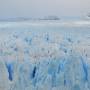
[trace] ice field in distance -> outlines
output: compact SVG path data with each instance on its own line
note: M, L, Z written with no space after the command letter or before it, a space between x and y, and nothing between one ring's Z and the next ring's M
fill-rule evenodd
M90 22L88 21L65 22L46 22L42 21L44 22L0 22L0 90L90 90Z

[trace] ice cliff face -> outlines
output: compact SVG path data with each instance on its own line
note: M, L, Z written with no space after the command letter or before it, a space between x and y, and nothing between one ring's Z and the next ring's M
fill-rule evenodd
M70 55L72 56L68 56L56 59L46 60L36 63L32 63L28 61L28 62L25 61L21 63L15 62L11 63L7 63L3 64L2 65L0 72L1 71L0 77L4 77L0 79L1 80L0 89L3 90L21 90L19 89L26 90L58 90L89 90L90 88L89 67L89 65L85 64L81 57ZM2 68L3 66L3 70ZM0 63L1 64L1 61Z
M72 32L74 35L71 35L70 33L62 34L64 33L53 31L49 32L44 31L40 32L35 31L35 32L27 30L25 31L19 30L19 31L15 29L15 30L8 32L10 31L7 32L3 30L1 33L0 40L0 90L90 90L90 39L89 35L83 36L82 36L80 32L78 37L77 33L75 38L74 36L75 34L76 33Z

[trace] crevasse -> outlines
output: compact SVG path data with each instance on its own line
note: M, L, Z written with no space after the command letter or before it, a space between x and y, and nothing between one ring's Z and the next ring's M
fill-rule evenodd
M37 33L29 31L22 32L18 31L14 31L7 34L6 35L4 31L5 36L3 36L3 41L1 38L0 41L0 90L90 90L90 48L89 43L90 39L89 39L86 37L82 38L81 36L79 37L73 38L71 35L71 38L68 34L67 36L64 35L60 33L62 32L43 32L45 31Z

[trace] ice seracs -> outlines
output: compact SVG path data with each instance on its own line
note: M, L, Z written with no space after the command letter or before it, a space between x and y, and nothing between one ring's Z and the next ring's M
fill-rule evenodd
M43 31L39 31L27 30L25 27L23 31L19 26L19 30L16 28L14 28L6 32L3 31L1 32L3 36L0 36L3 39L0 39L0 90L90 90L90 47L89 30L88 32L83 33L83 36L82 35L79 31L75 31L79 33L76 33L72 30L67 32L67 30L62 32L53 30L49 32L48 30ZM29 29L34 29L30 27L29 27ZM41 28L39 27L41 30L42 28L41 26ZM51 27L47 28L50 29L50 28ZM85 34L86 33L86 35L85 37Z

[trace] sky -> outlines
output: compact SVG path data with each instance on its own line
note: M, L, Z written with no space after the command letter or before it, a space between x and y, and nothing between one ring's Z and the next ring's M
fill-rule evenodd
M23 17L39 17L48 16L55 15L61 17L67 16L68 17L74 17L88 15L86 14L90 12L90 0L0 0L0 18L8 18Z

